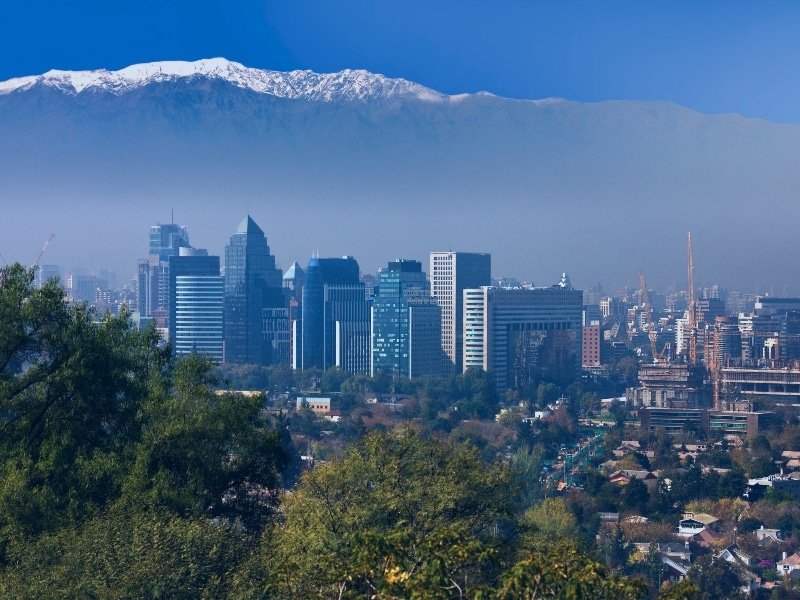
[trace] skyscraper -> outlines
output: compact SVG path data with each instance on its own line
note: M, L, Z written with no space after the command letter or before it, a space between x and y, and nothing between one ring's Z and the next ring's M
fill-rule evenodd
M35 273L35 284L37 288L41 288L48 282L54 278L59 284L61 281L61 270L59 266L55 265L37 265Z
M150 227L148 239L148 258L139 261L137 272L137 308L141 317L157 317L160 327L167 327L170 302L169 295L170 286L169 269L169 258L178 255L180 247L190 247L187 227L172 224L156 224Z
M580 368L582 345L582 319L583 293L568 286L557 285L547 288L500 288L487 286L464 290L464 369L480 368L493 374L498 392L503 392L510 387L520 387L528 384L544 373L553 376L570 373Z
M282 288L282 273L276 266L264 233L248 214L240 224L225 250L225 362L266 365L289 361L289 332L287 303Z
M441 345L457 372L461 372L463 368L463 290L491 285L491 256L487 254L456 252L430 252L431 290L441 309L441 320L442 324Z
M368 373L370 358L369 321L369 307L365 298L364 285L359 280L359 265L352 257L339 258L311 258L308 264L303 292L302 311L302 363L299 367L304 369L313 368L325 369L336 366L344 371L356 373Z
M446 358L441 349L441 310L436 301L430 294L429 284L420 262L413 260L398 260L389 263L387 268L381 269L378 278L378 284L372 308L371 338L372 342L371 357L371 375L382 372L410 377L425 375L443 375Z
M178 256L169 256L170 296L169 327L169 339L175 356L180 356L195 353L207 354L217 363L223 363L223 324L224 282L220 274L220 260L218 256L209 256L206 250L181 247Z
M302 363L302 341L301 336L302 328L302 293L305 280L305 272L295 260L283 275L283 287L288 296L288 315L290 332L289 336L290 344L290 363L293 368L299 368Z

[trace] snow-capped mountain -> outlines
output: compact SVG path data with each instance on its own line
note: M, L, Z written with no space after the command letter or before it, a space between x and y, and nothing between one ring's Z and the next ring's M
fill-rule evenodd
M82 71L51 70L41 75L16 78L0 83L0 94L6 94L39 86L53 88L69 94L78 94L89 91L100 91L120 95L154 83L168 82L197 77L223 81L243 89L280 98L327 102L363 100L382 98L410 98L433 102L447 101L450 97L403 79L391 78L361 70L345 70L337 73L321 74L306 70L283 72L251 68L223 58L214 58L194 61L166 61L138 64L115 71L100 70Z
M312 255L354 255L368 272L397 257L424 259L431 250L446 248L493 253L493 272L548 284L567 271L578 288L592 281L634 282L641 267L656 286L685 280L685 231L693 230L698 283L748 284L800 281L800 262L771 260L773 256L793 256L800 184L800 127L729 115L706 115L666 102L615 101L584 103L565 100L513 100L485 93L446 95L406 80L351 70L330 74L264 71L221 59L140 64L117 71L57 71L0 82L0 254L28 262L51 232L59 241L47 252L54 263L111 266L124 275L145 252L147 226L175 211L176 221L189 226L192 243L218 253L248 209L269 236L271 248L285 266ZM36 246L14 257L14 249Z

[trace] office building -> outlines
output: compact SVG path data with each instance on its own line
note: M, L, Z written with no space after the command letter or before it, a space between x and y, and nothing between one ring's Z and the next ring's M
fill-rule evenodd
M289 361L289 325L287 300L282 287L282 272L278 269L263 231L248 214L243 220L225 248L225 301L224 318L225 362L243 364L271 365Z
M301 310L302 304L302 292L305 281L305 272L295 260L283 276L283 287L288 299L289 340L290 344L289 355L292 368L299 368L302 361L301 350L302 346L301 333L302 314Z
M604 322L618 322L624 319L626 312L626 305L621 299L614 297L605 297L600 299L599 306Z
M208 355L218 364L224 361L223 325L224 303L224 282L220 274L220 260L218 256L209 256L206 250L181 247L178 256L169 257L170 292L169 337L174 356L182 356L194 353Z
M765 412L721 411L704 408L690 409L681 409L649 407L638 410L641 429L653 431L663 429L667 433L676 435L686 431L703 432L717 431L723 434L733 434L750 437L757 436L774 414Z
M761 296L756 296L754 310L757 315L764 316L768 316L784 314L788 311L800 311L800 298Z
M737 318L733 317L724 316L722 317L716 317L713 330L713 356L710 356L714 362L713 366L717 368L727 365L741 362L742 356L742 338Z
M137 308L142 318L155 318L159 327L168 327L168 318L170 301L169 296L170 285L169 272L169 258L179 254L179 249L183 247L190 247L188 231L185 227L173 223L169 224L156 224L150 227L148 239L148 258L140 260L137 267Z
M601 365L601 328L599 324L586 325L584 322L582 333L582 367L585 369L598 369Z
M55 265L37 265L35 273L35 286L40 289L48 282L55 279L57 283L61 284L61 270L59 266Z
M92 305L95 301L99 284L98 280L95 276L72 273L67 278L67 292L69 299L75 302L85 302Z
M747 315L741 313L738 318L738 324L740 332L742 346L741 355L743 361L757 360L762 358L766 341L779 335L781 324L779 318L770 314L765 315L751 314Z
M446 369L446 358L441 349L441 310L437 302L430 294L429 284L420 262L413 260L399 260L388 263L388 267L380 270L371 315L371 372L373 376L380 372L399 375L411 378L424 375L442 375Z
M301 317L302 325L295 345L301 344L301 362L298 368L307 369L312 368L327 369L335 366L346 372L357 373L368 373L370 360L369 307L364 295L364 284L359 281L359 265L353 257L333 258L315 258L310 259L306 271L306 276L302 297Z
M431 252L430 260L431 293L441 307L441 346L458 374L463 368L463 322L464 315L463 294L465 289L477 289L483 286L491 286L491 256L487 254L456 252Z
M479 368L494 374L497 390L502 393L507 389L523 387L544 375L555 378L572 375L582 366L582 330L583 296L581 291L572 288L567 277L563 276L560 284L547 288L530 288L510 289L487 286L464 290L463 352L465 369Z

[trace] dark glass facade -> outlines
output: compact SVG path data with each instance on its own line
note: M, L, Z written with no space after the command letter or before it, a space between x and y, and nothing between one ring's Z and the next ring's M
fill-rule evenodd
M371 374L383 372L410 377L442 374L444 367L444 355L441 348L441 311L435 299L431 297L427 279L420 262L412 260L397 260L389 263L387 268L381 270L372 310L372 353Z
M308 264L302 295L302 368L316 368L325 369L336 366L347 372L369 372L369 306L365 298L364 285L359 280L359 265L352 257L340 258L311 258Z
M288 360L288 311L286 299L282 289L282 273L276 266L264 233L251 217L247 216L242 222L225 250L225 336L225 361L233 363L269 365Z

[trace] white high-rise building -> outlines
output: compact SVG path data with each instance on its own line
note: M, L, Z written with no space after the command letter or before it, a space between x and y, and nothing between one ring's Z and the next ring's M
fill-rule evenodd
M442 349L452 363L458 374L463 370L463 294L465 289L491 285L491 254L455 252L430 252L430 266L431 294L437 301L441 309L442 328L441 326Z

